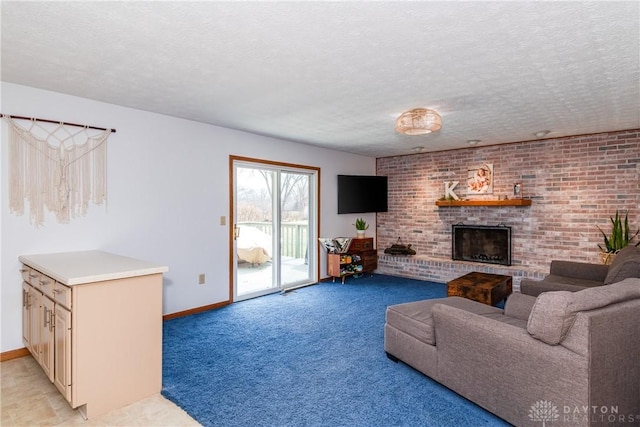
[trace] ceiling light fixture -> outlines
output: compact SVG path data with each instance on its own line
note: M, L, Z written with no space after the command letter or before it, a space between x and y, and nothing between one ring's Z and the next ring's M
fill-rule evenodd
M481 142L481 140L469 140L466 142L470 145L474 146Z
M441 116L436 111L424 108L416 108L401 114L397 119L395 125L395 130L400 133L407 135L422 135L437 131L441 129Z
M550 131L548 130L542 130L534 133L534 137L535 136L538 138L542 138L546 136L546 135L550 133Z

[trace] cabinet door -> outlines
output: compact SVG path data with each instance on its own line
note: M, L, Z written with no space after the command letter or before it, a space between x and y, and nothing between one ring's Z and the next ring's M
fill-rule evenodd
M371 272L377 269L377 251L373 250L365 251L361 253L363 268L364 271Z
M328 254L327 261L327 265L328 275L334 277L340 277L340 255L338 254Z
M50 381L54 381L54 330L53 326L54 316L54 302L45 296L41 296L41 310L40 347L40 364Z
M40 338L41 312L42 314L41 304L42 294L37 290L30 286L29 293L29 317L30 339L28 348L35 359L40 363Z
M71 312L60 305L55 305L55 326L54 330L55 340L55 355L54 384L63 395L67 401L71 402Z
M31 314L30 311L30 291L31 287L24 281L22 284L22 330L23 342L27 348L30 348L30 338L31 334L30 323Z

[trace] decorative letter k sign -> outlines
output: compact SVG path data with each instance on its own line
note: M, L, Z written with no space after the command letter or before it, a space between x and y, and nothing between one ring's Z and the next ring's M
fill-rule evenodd
M455 200L460 200L458 196L453 191L455 188L459 183L459 181L455 181L451 182L445 182L444 184L445 192L444 197L447 198L451 197Z

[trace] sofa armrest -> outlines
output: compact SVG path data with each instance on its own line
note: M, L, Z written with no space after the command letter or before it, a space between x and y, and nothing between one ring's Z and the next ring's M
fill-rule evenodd
M592 281L598 281L603 283L607 275L609 268L609 266L601 264L587 263L570 261L552 260L550 267L550 275L563 276Z

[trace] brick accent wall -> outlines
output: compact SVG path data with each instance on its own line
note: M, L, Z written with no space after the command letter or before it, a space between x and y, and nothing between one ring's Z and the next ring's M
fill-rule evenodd
M628 210L630 224L634 230L640 228L640 129L515 143L377 159L377 174L389 177L389 212L377 214L377 247L380 253L378 273L444 282L473 270L513 275L516 286L522 277L541 278L547 273L551 259L560 259L600 263L598 244L602 244L602 237L596 226L600 226L607 233L610 229L609 217L617 210ZM512 227L512 266L508 267L451 260L451 225L457 223L480 225L504 224ZM460 181L455 193L461 198L476 199L497 199L501 194L513 198L513 183L522 182L523 197L532 199L531 207L437 207L434 202L444 195L444 181ZM470 195L466 190L468 169L490 162L494 168L494 192L489 195ZM383 255L383 249L396 242L399 237L405 244L410 243L417 253L413 258Z

